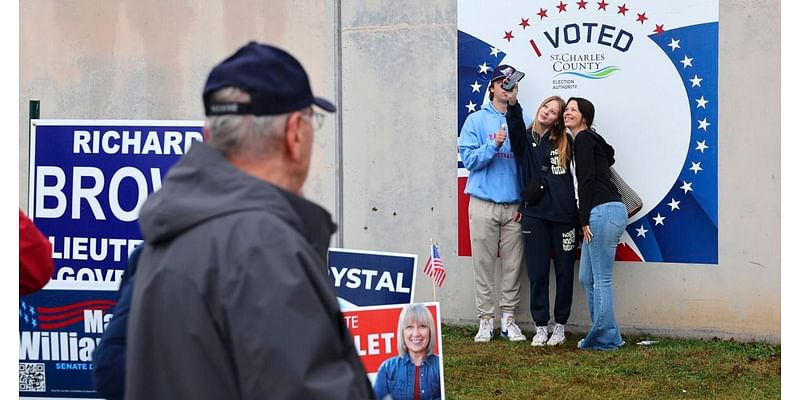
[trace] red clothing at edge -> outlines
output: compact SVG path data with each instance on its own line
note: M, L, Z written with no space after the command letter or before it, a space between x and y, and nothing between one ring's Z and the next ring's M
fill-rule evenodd
M50 242L36 227L20 208L19 213L19 294L24 295L32 293L42 288L49 282L54 270Z

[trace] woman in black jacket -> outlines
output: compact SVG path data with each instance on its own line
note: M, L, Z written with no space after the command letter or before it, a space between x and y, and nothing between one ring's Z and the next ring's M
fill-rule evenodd
M565 104L563 99L557 96L548 97L539 106L532 124L526 128L523 120L521 107L513 97L509 104L507 119L512 149L517 162L523 197L519 210L522 215L522 228L528 275L530 282L531 314L536 326L536 333L531 342L531 346L558 345L565 343L564 327L570 315L572 300L576 244L577 211L573 180L570 164L572 156L572 138L567 133L563 123L562 114ZM550 255L552 251L556 280L556 294L553 312L555 323L552 334L548 341Z
M614 150L592 127L595 111L592 102L582 98L569 98L564 114L565 124L575 136L575 160L578 185L579 217L584 239L581 249L579 279L586 292L592 326L584 339L579 341L578 348L601 349L613 349L624 345L615 319L612 274L617 245L627 223L627 212L617 188L610 178L610 166L614 164Z

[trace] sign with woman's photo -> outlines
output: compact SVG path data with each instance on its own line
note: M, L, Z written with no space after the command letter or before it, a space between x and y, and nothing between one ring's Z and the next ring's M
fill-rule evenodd
M342 311L346 322L355 342L355 347L369 376L378 399L383 399L387 396L394 398L414 398L415 384L414 380L418 379L419 399L444 399L444 382L440 308L438 302L360 307Z
M460 0L458 4L458 133L468 115L480 109L488 100L487 86L495 68L505 63L527 74L519 84L519 101L526 115L532 114L541 100L552 95L588 98L596 107L594 127L616 150L615 169L642 199L643 207L630 217L617 252L617 259L626 261L718 264L718 0L612 3L604 1L554 2L549 3L512 0L497 5L495 12L487 13L486 3L478 0ZM468 173L459 159L458 177L459 199L459 256L471 255L467 212L468 195L463 194Z

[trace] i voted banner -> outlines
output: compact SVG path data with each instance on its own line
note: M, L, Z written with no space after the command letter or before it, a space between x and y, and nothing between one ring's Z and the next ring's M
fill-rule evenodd
M616 3L601 1L548 2L521 0L509 0L497 5L496 12L487 13L487 3L479 0L459 0L458 5L458 133L469 115L479 111L488 101L488 85L494 69L506 63L527 74L519 83L519 99L526 117L534 118L542 101L552 95L587 98L595 105L594 128L615 148L616 170L643 200L644 207L630 218L617 250L617 259L626 261L718 264L718 128L719 0L632 1ZM469 197L463 193L469 174L460 159L458 165L458 255L471 255L467 208Z
M413 300L417 255L410 254L331 248L328 253L329 279L334 286L342 309L353 307L393 304L408 304Z
M202 141L202 121L131 121L77 120L33 120L31 124L29 180L29 204L28 213L37 227L52 242L55 271L50 287L57 287L61 281L81 281L118 285L128 254L142 242L137 220L139 211L149 194L159 189L168 170L190 147L194 141Z
M117 291L112 290L44 290L19 298L19 398L97 398L91 379L92 359L94 350L99 343L105 328L112 316L111 311L116 302Z
M362 307L342 311L348 327L353 337L356 350L370 378L373 383L382 363L386 360L398 356L398 340L404 340L398 336L398 320L403 308L408 305L397 304L380 306ZM433 354L439 355L440 385L444 394L444 378L443 361L440 308L438 302L422 303L430 311L435 326L430 336L430 340L435 340L433 347Z

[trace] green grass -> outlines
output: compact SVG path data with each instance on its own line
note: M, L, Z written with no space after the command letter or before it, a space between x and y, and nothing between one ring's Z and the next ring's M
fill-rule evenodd
M577 342L582 336L568 332L566 344L558 347L531 347L529 341L512 343L497 337L488 343L473 343L476 327L444 326L442 330L446 397L448 400L469 399L759 399L780 398L780 347L763 343L739 343L721 340L683 340L664 338L644 338L625 336L626 346L612 351L577 350ZM640 346L634 344L644 339L660 341L654 345ZM532 332L525 331L526 337L532 338Z

